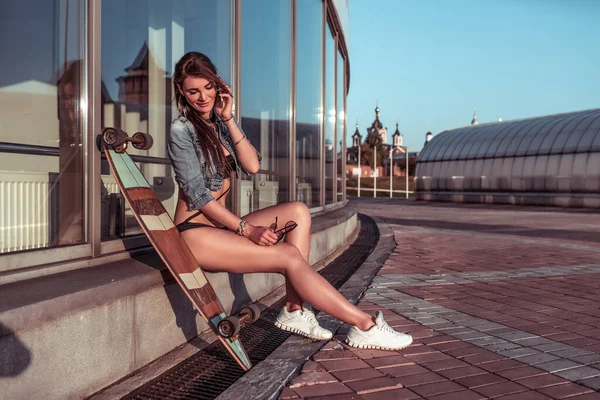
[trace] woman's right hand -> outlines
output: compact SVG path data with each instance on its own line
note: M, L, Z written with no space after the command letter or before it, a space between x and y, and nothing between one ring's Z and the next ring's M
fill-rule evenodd
M263 226L254 226L248 223L244 232L244 236L253 242L258 245L267 246L273 245L277 243L278 236L270 228Z

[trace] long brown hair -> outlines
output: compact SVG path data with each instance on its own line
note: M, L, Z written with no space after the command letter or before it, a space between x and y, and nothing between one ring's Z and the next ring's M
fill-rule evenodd
M218 135L207 122L203 121L199 112L189 104L183 92L183 81L189 76L204 78L214 84L217 90L217 96L215 101L218 101L218 92L230 94L230 91L218 75L217 69L209 58L204 54L197 52L188 52L176 63L173 75L173 81L175 96L175 100L180 114L187 118L192 124L196 130L201 150L204 156L204 169L214 173L221 170L226 176L231 170L226 161ZM213 160L216 166L216 170L212 169L210 160Z

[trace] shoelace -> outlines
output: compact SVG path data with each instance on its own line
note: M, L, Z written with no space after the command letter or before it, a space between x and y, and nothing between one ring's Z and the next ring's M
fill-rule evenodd
M313 312L309 310L304 310L303 309L302 314L306 320L307 319L311 325L311 326L315 326L318 325L318 321L317 321L315 316Z
M385 333L391 334L395 336L397 335L397 332L386 323L388 322L383 321L383 323L380 327L381 330Z

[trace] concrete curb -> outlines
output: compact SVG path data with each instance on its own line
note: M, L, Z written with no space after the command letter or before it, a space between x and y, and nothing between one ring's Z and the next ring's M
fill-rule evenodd
M275 400L288 382L292 381L300 372L305 362L328 342L314 342L308 339L297 336L291 336L269 356L217 397L217 400L238 400L242 398L246 399ZM396 245L392 229L381 218L371 217L375 222L379 231L380 237L376 247L359 269L343 284L339 291L345 297L354 305L360 299L383 264L392 252ZM342 326L343 322L320 312L317 318L322 326L334 332Z

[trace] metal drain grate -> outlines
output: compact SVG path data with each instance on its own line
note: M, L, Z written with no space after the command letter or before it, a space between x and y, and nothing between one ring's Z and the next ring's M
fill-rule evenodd
M231 358L221 344L217 341L161 375L122 398L139 400L154 399L214 399L242 376L243 372ZM375 223L370 217L358 213L361 228L358 237L351 246L324 269L320 273L337 289L361 266L377 244L380 236ZM243 328L240 334L241 341L246 349L253 364L262 361L286 340L291 334L276 328L273 324L285 301L281 300L268 309L263 311L259 320Z

